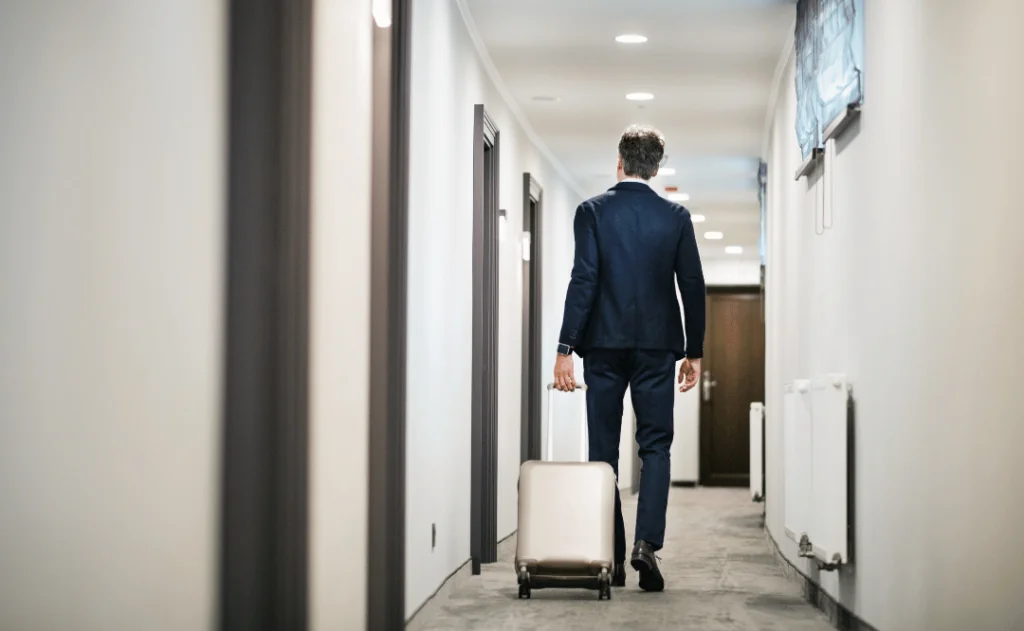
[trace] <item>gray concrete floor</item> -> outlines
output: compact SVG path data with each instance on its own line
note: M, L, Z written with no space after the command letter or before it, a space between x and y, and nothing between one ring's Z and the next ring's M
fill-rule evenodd
M637 631L677 629L714 630L813 631L833 629L824 616L801 598L800 586L785 577L766 540L762 526L763 505L752 503L746 490L718 489L673 489L670 498L666 547L660 554L666 581L666 592L650 595L639 590L635 572L628 570L627 587L615 589L612 601L598 602L596 592L585 590L535 590L531 600L518 601L512 554L503 555L498 563L484 567L482 575L464 580L425 620L417 620L417 628L433 630L555 630L630 629ZM623 499L629 542L636 506L635 499Z

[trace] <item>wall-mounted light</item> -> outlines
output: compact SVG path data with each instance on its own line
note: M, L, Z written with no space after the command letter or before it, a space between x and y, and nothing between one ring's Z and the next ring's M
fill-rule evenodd
M522 237L522 258L524 262L528 262L531 260L532 236L530 232L523 232Z
M371 9L373 18L376 26L383 29L391 27L392 23L392 0L372 0L372 4Z
M500 209L498 219L498 236L500 242L505 240L507 221L507 211L503 209Z

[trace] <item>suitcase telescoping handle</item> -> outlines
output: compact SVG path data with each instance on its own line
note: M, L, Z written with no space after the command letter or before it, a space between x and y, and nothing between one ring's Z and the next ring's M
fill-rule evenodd
M553 460L553 396L556 390L554 382L547 385L548 396L547 409L547 443L545 460L549 461ZM589 449L587 416L586 403L582 404L582 426L580 448L580 462L586 462L589 460L588 453ZM584 384L578 384L575 390L585 393L588 387Z

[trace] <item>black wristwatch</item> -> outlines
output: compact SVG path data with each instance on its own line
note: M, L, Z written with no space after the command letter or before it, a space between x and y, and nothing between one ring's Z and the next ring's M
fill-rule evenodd
M568 345L559 343L558 347L558 351L557 351L559 355L565 355L567 356L572 354L573 348Z

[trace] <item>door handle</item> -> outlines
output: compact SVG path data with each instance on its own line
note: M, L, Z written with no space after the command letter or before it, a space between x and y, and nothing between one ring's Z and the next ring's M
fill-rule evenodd
M712 389L717 386L717 382L712 380L710 370L705 370L703 374L702 384L703 398L705 402L710 402L712 397Z

